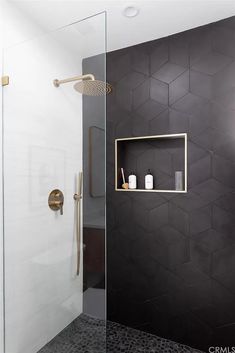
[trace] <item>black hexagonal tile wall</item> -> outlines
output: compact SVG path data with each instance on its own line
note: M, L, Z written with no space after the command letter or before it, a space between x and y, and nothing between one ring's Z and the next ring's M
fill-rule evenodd
M173 81L185 71L185 68L175 64L168 62L162 66L161 67L159 70L152 74L153 77L159 80L168 84L169 84Z
M190 88L189 85L190 82L189 77L189 70L186 70L176 78L176 79L169 83L169 105L171 105L173 104L188 93Z
M192 65L192 69L208 75L213 75L225 68L226 66L232 62L232 58L219 53L220 52L212 51L202 57Z
M107 80L114 84L113 96L107 96L107 191L108 195L107 208L108 219L107 242L111 244L112 252L108 252L108 301L115 302L118 309L108 311L108 318L117 318L121 324L125 322L155 334L159 333L175 340L207 351L210 345L220 345L233 342L235 334L235 255L235 222L234 218L235 204L235 70L235 17L227 20L181 33L165 38L107 54ZM189 189L187 194L157 193L128 193L128 197L113 191L114 163L113 149L109 148L116 138L122 137L165 134L188 132L188 181ZM143 187L143 177L141 170L151 168L150 161L155 159L157 181L161 186L174 185L173 172L183 164L178 158L176 146L164 148L155 157L150 145L144 152L137 143L131 154L131 162Z

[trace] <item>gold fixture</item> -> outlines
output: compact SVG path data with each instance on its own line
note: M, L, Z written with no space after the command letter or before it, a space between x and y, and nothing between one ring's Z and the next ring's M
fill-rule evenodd
M1 85L4 86L10 85L9 84L9 76L2 76L1 81Z
M55 87L59 87L61 84L68 83L76 81L85 80L90 80L94 81L95 79L94 75L90 74L85 75L77 76L74 77L62 80L55 79L53 82L55 86Z
M54 189L49 195L48 200L48 204L51 209L51 210L56 211L60 210L60 214L63 215L63 211L64 197L63 192L58 189Z
M81 171L77 177L77 193L75 193L73 197L75 202L76 212L76 230L77 250L77 275L79 275L80 271L80 255L81 249L80 251L81 241L81 211L80 202L82 198L82 185L83 175Z
M61 84L68 83L76 81L80 81L75 84L74 87L75 90L82 94L92 96L100 96L111 93L112 89L112 86L108 83L98 80L96 80L94 75L92 74L87 74L85 75L77 76L66 79L61 80L55 79L53 82L54 86L58 88Z

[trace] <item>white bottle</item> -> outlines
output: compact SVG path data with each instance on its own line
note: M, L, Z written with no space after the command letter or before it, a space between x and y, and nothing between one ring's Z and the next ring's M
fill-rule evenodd
M153 189L153 174L152 176L151 171L152 170L148 169L148 173L145 176L145 189L149 190Z
M136 189L137 187L137 179L135 174L133 173L131 173L128 178L129 189Z

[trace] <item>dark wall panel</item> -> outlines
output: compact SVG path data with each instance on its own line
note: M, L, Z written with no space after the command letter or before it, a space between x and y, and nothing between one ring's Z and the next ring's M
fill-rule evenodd
M105 164L102 160L105 155L105 131L106 114L105 116L106 103L105 96L92 96L82 95L83 111L83 243L84 247L83 266L84 271L83 276L83 288L84 292L83 299L83 312L102 319L105 318L105 255L105 195L103 195L105 188ZM83 68L83 74L94 74L97 80L105 80L105 54L98 55L84 59L82 64Z
M235 329L235 126L235 17L165 38L109 53L107 57L107 81L114 85L113 93L107 97L107 223L108 319L208 351L210 345L234 345ZM123 137L175 133L187 132L189 137L188 175L189 189L188 194L146 193L123 193L114 191L114 139ZM167 151L166 164L170 160L172 151ZM142 156L136 151L135 158L141 160Z

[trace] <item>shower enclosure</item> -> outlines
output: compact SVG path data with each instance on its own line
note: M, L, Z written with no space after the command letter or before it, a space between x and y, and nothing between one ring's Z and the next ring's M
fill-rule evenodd
M82 75L94 75L96 80L105 82L106 25L105 12L4 49L3 75L9 75L9 84L3 87L3 140L4 252L4 353L29 353L44 352L44 347L83 313L105 320L105 133L105 95L97 96L86 96L73 89L74 82L69 82L56 88L53 82L56 78L61 80ZM94 253L94 245L98 247L99 251Z

